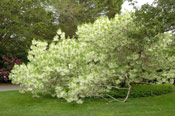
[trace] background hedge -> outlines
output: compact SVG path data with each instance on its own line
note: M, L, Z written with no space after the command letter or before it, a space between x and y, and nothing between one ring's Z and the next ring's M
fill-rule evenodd
M155 96L169 93L174 91L175 90L173 85L165 84L161 85L132 85L131 92L129 97L134 98L138 97L142 97ZM122 98L126 97L127 91L128 90L124 90L112 89L109 94L113 96L114 97L118 98Z

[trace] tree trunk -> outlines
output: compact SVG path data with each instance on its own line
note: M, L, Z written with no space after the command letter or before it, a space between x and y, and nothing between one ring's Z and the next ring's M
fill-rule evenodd
M131 85L128 79L128 73L125 74L126 80L126 82L128 86L128 90L127 95L123 102L126 102L128 100L130 93L131 89Z

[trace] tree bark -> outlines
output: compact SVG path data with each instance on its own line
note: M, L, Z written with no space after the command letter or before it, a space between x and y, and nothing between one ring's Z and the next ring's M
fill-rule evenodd
M128 73L125 74L126 80L126 82L128 86L128 90L127 95L123 102L126 102L127 101L130 94L131 89L131 85L128 79Z

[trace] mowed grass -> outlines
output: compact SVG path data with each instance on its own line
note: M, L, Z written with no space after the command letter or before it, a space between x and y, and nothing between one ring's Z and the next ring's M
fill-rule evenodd
M0 92L0 116L175 116L175 94L174 92L172 93L154 97L136 98L130 98L128 102L127 103L123 103L117 102L108 103L103 99L86 99L84 103L80 105L72 103L71 104L66 102L62 99L58 99L49 97L34 98L29 94L21 94L17 92L19 91L11 91L7 92Z

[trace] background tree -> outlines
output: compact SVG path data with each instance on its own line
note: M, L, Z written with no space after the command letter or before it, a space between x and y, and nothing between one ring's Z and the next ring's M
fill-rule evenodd
M55 34L57 29L57 25L53 24L55 17L54 17L52 12L46 11L46 7L45 9L44 4L41 0L11 0L13 1L7 0L1 0L0 3L0 51L4 51L17 54L17 56L24 56L26 55L31 43L32 38L47 40L52 40L52 39Z
M58 22L59 22L59 26L62 30L62 31L66 33L66 36L71 36L71 37L76 34L75 33L79 24L93 22L97 19L97 17L104 15L105 16L109 16L107 17L112 18L114 17L116 13L120 13L121 7L122 3L123 5L123 0L102 0L104 1L98 0L51 0L51 5L53 5L59 15Z
M169 32L167 31L175 32L175 0L154 0L153 4L149 5L150 4L144 4L141 8L141 9L136 8L136 10L135 14L136 18L135 21L144 27L143 33L146 33L148 35L153 36L159 33Z

